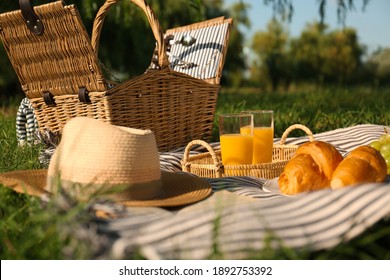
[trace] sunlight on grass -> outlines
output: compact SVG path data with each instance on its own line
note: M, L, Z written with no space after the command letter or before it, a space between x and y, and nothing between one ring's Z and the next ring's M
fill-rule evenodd
M390 112L387 107L390 102L389 89L379 89L376 91L369 91L365 88L349 89L325 89L314 91L290 93L281 92L271 93L267 92L259 93L247 93L254 91L250 89L240 89L233 93L230 89L227 94L223 89L219 96L217 105L216 116L222 113L239 112L243 110L254 109L265 109L274 110L275 130L275 137L280 137L288 126L297 123L303 124L309 127L314 133L318 133L343 127L369 123L373 124L386 125L390 124ZM217 118L215 118L215 124L213 136L213 141L218 141L218 135ZM291 136L301 136L300 131L293 131Z
M99 250L99 240L91 223L94 213L90 212L89 204L77 202L66 196L59 195L58 199L44 203L39 199L16 193L0 186L0 248L0 259L87 259L93 257ZM275 111L275 137L280 137L286 128L292 124L299 123L306 125L315 133L322 132L338 128L367 123L382 125L390 125L390 95L388 89L378 89L374 91L365 88L335 89L329 88L315 91L288 93L257 93L254 89L227 90L223 89L218 99L212 141L219 141L217 117L219 113L238 112L248 109L270 109ZM270 245L278 241L271 233L265 241L264 250L251 252L252 259L390 259L388 248L390 232L390 220L382 220L362 235L346 244L340 244L331 250L312 252L308 250L293 250L282 246L277 251ZM37 159L42 146L29 146L19 147L16 140L15 121L17 106L13 105L7 106L2 105L0 109L0 172L27 169L38 169L44 167ZM214 225L214 244L209 259L220 259L224 257L216 242L219 231L219 222L217 218ZM128 257L134 259L143 259L138 252ZM295 130L290 136L302 136L301 132Z

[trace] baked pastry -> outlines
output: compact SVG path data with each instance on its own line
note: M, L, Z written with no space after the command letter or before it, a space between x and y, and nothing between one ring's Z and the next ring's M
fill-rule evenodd
M326 142L320 141L312 141L299 146L293 158L289 160L278 180L279 187L282 193L291 195L306 191L316 190L330 187L330 182L334 171L343 158L339 151L332 145Z
M387 166L385 161L381 154L375 149L368 145L366 146L360 146L349 153L336 169L332 176L331 185L332 189L342 188L346 186L360 183L377 182L383 182L387 176Z

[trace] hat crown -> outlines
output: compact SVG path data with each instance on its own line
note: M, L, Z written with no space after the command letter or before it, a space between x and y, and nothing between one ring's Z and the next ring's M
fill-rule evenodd
M123 185L134 189L138 186L138 190L141 185L147 189L146 196L150 196L157 192L161 184L160 180L161 176L159 157L157 146L154 134L151 130L144 130L111 125L98 120L84 117L76 117L69 121L64 127L61 141L51 159L48 172L49 186L53 184L53 178L60 176L61 182L66 182L72 184L79 184L89 186L114 186Z

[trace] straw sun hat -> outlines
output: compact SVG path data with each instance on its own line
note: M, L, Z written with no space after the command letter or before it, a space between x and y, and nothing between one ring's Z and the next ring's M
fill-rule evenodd
M39 196L45 193L55 194L61 187L81 201L85 201L92 197L98 196L106 197L127 206L155 206L159 207L180 206L196 202L205 198L211 194L211 188L206 180L189 174L166 172L160 170L159 156L155 138L152 131L115 126L98 120L84 117L75 117L64 126L61 141L50 161L48 170L37 170L15 171L0 174L0 183L17 191L32 195Z

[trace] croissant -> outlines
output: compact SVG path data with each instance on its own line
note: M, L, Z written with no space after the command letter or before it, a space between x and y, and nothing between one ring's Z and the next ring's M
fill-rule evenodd
M303 144L299 146L293 158L288 161L282 173L279 177L278 182L280 189L282 193L291 195L306 191L310 191L330 187L330 182L334 171L343 158L339 151L329 143L321 141L314 141Z
M360 146L349 153L336 169L333 174L331 182L331 188L334 189L341 188L345 186L361 183L376 182L383 182L387 176L387 166L385 161L381 154L375 149L369 146Z

